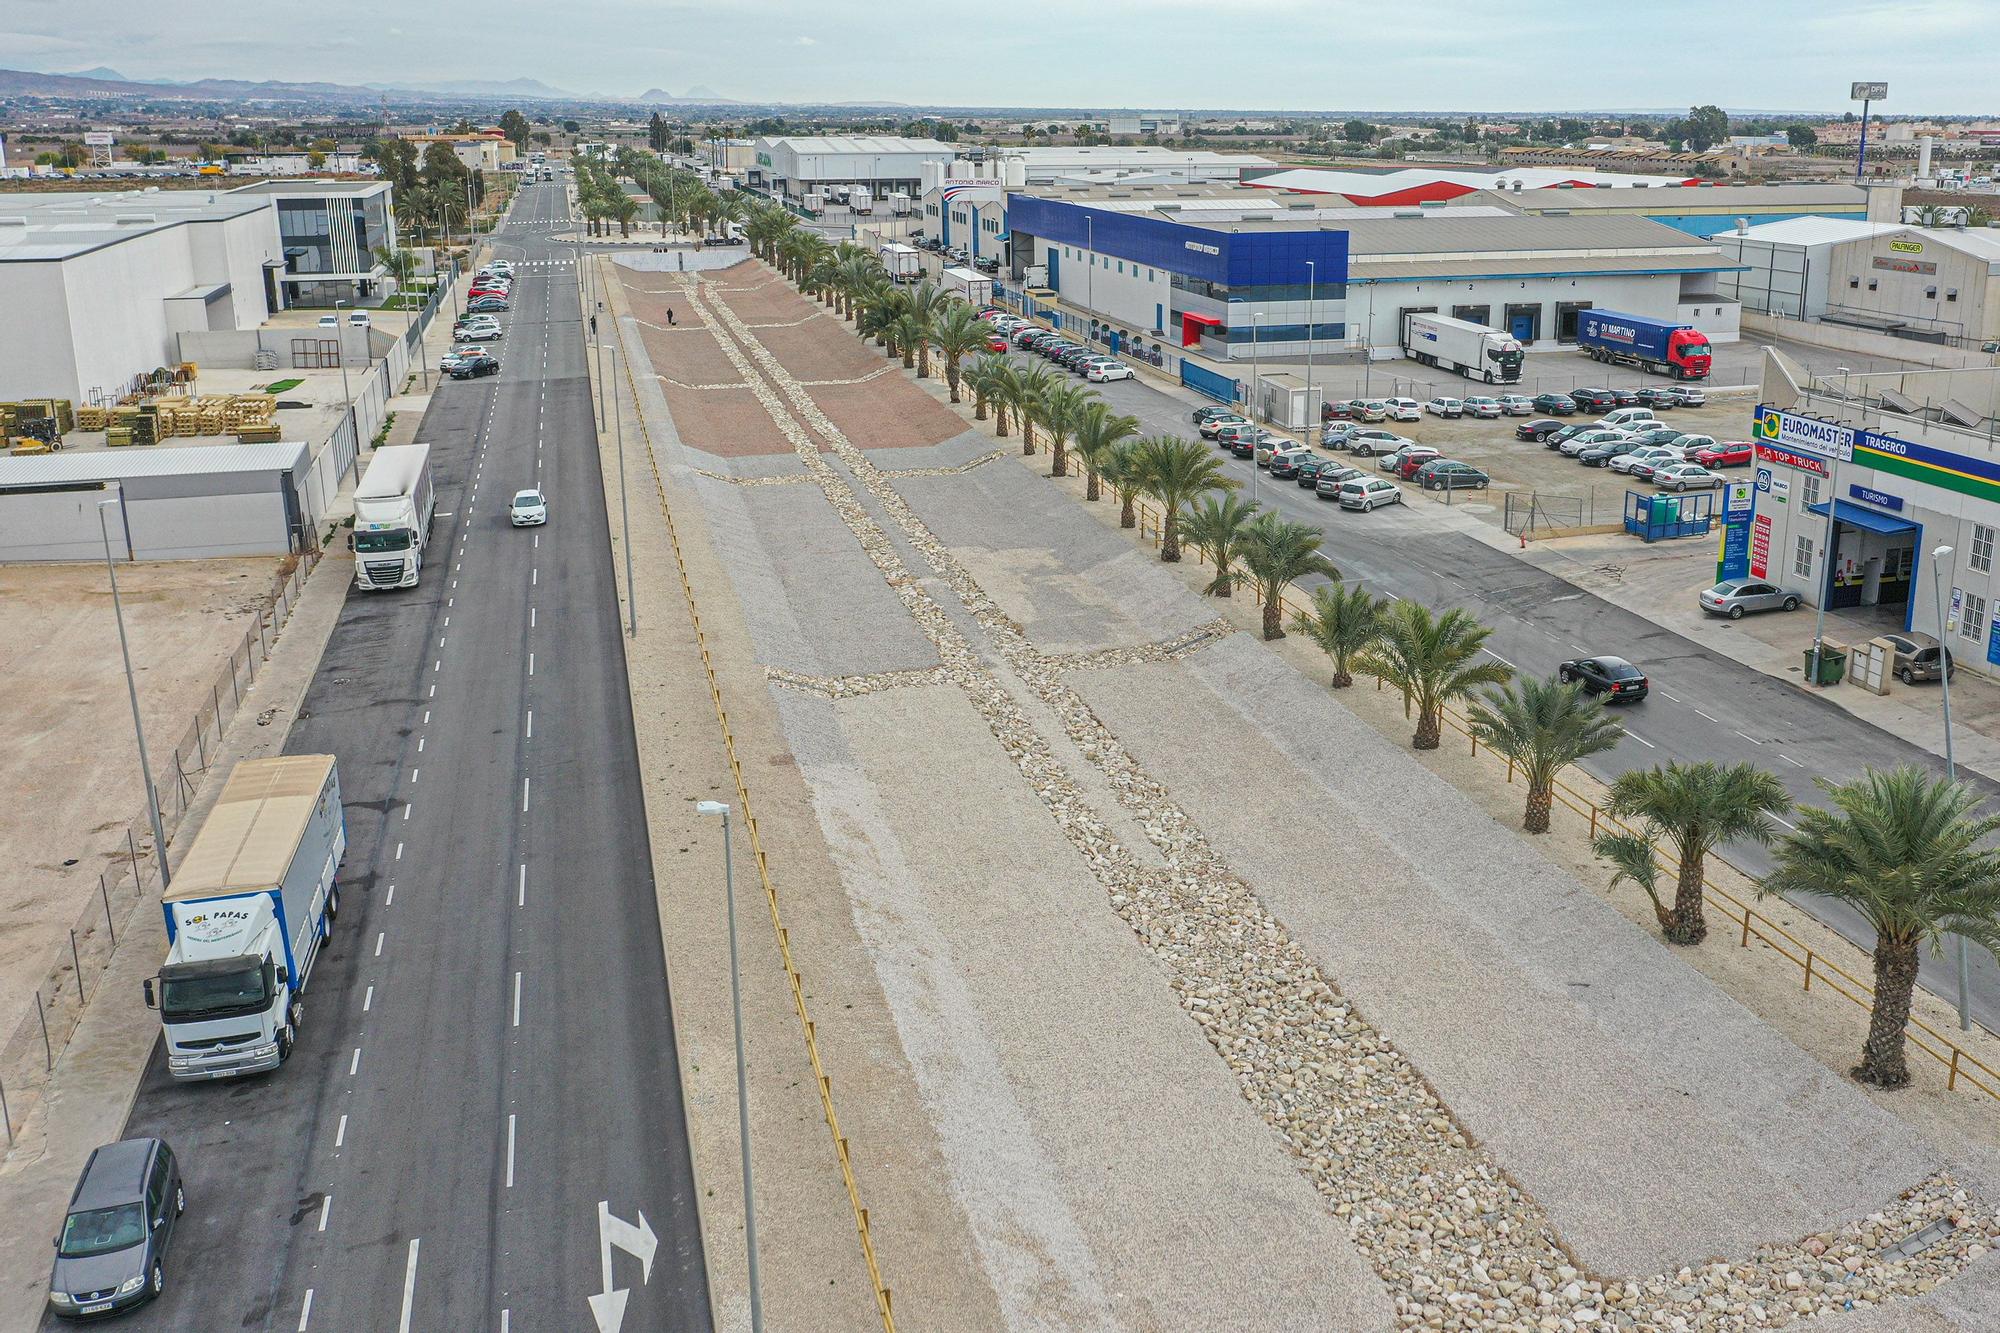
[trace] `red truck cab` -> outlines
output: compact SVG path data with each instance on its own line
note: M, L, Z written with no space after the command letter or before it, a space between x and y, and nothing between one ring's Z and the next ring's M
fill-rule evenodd
M1710 373L1712 357L1711 346L1705 335L1691 328L1682 328L1670 333L1668 343L1668 361L1682 379L1707 379Z

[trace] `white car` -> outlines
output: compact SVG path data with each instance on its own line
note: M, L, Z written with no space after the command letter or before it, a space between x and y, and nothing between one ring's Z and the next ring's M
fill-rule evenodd
M1703 434L1684 433L1667 442L1666 446L1678 450L1685 456L1692 456L1697 450L1717 448L1718 442L1714 437Z
M1585 449L1604 444L1616 443L1629 437L1625 431L1608 428L1594 428L1580 431L1561 442L1558 446L1559 452L1568 457L1576 457Z
M1610 459L1607 466L1613 471L1630 474L1638 466L1643 465L1650 469L1685 462L1684 458L1677 449L1667 446L1649 446Z
M1464 405L1461 399L1442 395L1431 398L1424 406L1424 411L1442 418L1461 418L1464 414Z
M363 311L351 311L348 317L348 323L350 327L367 328L371 326L371 319L368 313Z
M1130 366L1114 359L1100 359L1086 364L1085 377L1087 381L1099 383L1134 378L1134 372Z
M502 260L494 260L486 266L487 270L496 275L511 276L514 271L514 266L510 261Z
M453 347L441 356L438 367L440 371L448 372L455 366L467 359L487 355L486 350L474 344L468 344Z
M1465 416L1483 419L1497 419L1503 414L1502 403L1497 399L1485 396L1469 396L1463 400L1462 409Z
M1509 416L1531 416L1535 414L1534 400L1526 395L1516 394L1500 395L1498 399L1504 413Z
M1596 425L1631 430L1651 429L1659 424L1651 409L1646 407L1628 407L1615 410L1602 418Z
M321 315L318 319L317 324L320 329L328 329L337 330L341 324L337 313Z
M516 493L510 504L510 520L513 526L545 525L548 517L546 496L537 489L526 489Z
M1366 478L1348 481L1341 486L1338 497L1341 508L1367 512L1378 506L1403 502L1403 490L1385 478Z
M1722 477L1697 464L1686 461L1655 467L1649 479L1655 484L1667 490L1682 491L1693 489L1719 489L1725 481Z
M1416 422L1421 420L1423 413L1422 405L1413 399L1397 397L1381 400L1387 419L1402 422Z
M462 342L478 342L500 340L505 336L498 325L474 324L459 328L453 335Z

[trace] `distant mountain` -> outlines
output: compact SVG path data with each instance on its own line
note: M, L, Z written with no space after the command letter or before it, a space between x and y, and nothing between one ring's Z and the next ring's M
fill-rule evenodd
M575 100L575 94L553 87L535 79L523 77L509 80L445 80L417 87L405 85L390 87L389 91L448 93L475 96L516 97L546 100Z
M706 87L698 85L683 95L677 95L657 87L651 89L630 100L645 105L741 105L732 99L724 98Z
M704 85L695 85L685 94L683 100L691 100L703 99L711 101L722 101L721 95Z
M68 76L72 77L122 82L129 82L128 78L115 70L103 66L99 66L88 69L69 72Z

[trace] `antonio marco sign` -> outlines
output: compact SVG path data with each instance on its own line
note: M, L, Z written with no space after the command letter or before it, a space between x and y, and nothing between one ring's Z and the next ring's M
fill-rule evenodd
M1758 444L1844 462L1852 461L1857 433L1853 427L1760 405L1754 417L1753 434Z

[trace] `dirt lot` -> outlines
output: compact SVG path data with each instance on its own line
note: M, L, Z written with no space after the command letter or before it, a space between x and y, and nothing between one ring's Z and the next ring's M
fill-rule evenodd
M99 871L127 856L126 823L144 819L144 800L106 574L98 565L0 567L0 614L10 629L0 647L0 675L10 687L0 697L0 731L10 739L0 756L0 853L19 872L0 880L0 1036L10 1031L67 938L66 931L96 897ZM121 567L119 582L155 779L172 775L172 752L268 593L278 561L234 558Z

